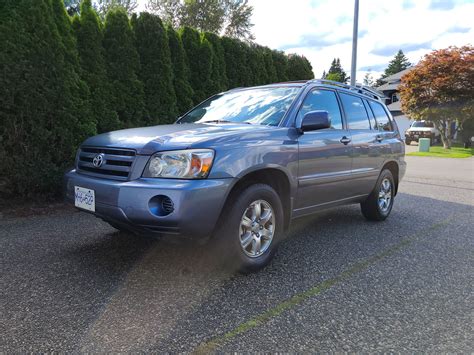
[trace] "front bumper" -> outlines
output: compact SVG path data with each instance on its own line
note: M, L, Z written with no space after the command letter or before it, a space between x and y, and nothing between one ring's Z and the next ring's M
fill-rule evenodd
M161 179L145 178L129 181L119 181L93 177L77 173L76 170L72 170L64 176L66 199L74 204L74 187L78 186L94 190L95 194L95 210L94 214L104 220L139 233L168 234L181 235L189 237L203 238L209 236L213 231L220 214L228 193L234 181L233 179L214 179L192 180ZM168 196L172 200L174 207L174 211L164 217L153 214L149 206L150 199L158 195Z
M407 139L411 141L418 142L420 138L429 138L432 140L434 139L434 135L430 132L419 132L415 133L411 132L409 133L405 133L405 137L406 141Z

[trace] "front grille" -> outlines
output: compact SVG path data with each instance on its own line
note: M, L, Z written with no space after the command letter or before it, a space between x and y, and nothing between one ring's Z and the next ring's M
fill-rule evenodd
M429 132L421 131L412 131L408 133L411 135L417 135L422 137L425 136L431 136L431 132L427 131Z
M119 180L127 180L131 172L136 153L133 150L125 149L105 148L95 147L84 147L80 149L77 161L77 172L85 174L100 177L111 178ZM98 166L94 165L94 158L98 157L99 155L103 162Z

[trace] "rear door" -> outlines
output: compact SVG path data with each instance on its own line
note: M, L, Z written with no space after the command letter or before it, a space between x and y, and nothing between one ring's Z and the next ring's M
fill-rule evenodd
M374 114L376 120L379 139L379 149L382 159L379 169L385 164L387 160L393 159L393 157L404 153L404 145L402 140L396 123L389 113L387 108L381 103L376 101L368 100L370 108Z
M295 208L302 214L311 211L311 207L313 207L346 198L350 193L345 184L351 175L352 147L349 133L345 127L338 97L334 90L319 88L312 88L305 97L297 115L296 121L298 126L306 112L317 110L324 110L328 112L332 128L306 132L298 138L299 144L298 193Z
M398 135L396 127L394 122L392 122L389 116L381 103L370 100L368 100L369 107L374 116L376 123L376 129L378 133L377 139L379 147L378 148L382 157L381 167L387 157L391 152L391 144Z
M366 100L358 96L343 92L339 92L349 131L352 138L352 178L349 185L352 197L364 195L370 193L379 174L380 165L383 163L383 156L380 147L380 141L379 132L375 126L376 122L370 108L363 102Z

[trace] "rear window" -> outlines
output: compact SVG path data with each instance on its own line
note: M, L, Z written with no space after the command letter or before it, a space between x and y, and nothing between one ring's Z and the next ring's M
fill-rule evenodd
M363 99L364 103L367 112L369 116L369 119L372 131L373 130L378 130L377 125L377 121L376 123L375 117L373 113L371 108L370 108L368 100Z
M370 101L369 100L369 104L375 116L376 122L377 122L377 126L379 131L392 131L393 129L392 125L390 121L389 117L386 112L382 105L382 104L376 102Z
M369 130L371 129L367 112L364 106L362 99L358 97L351 95L340 93L340 95L346 116L348 128L353 130L360 129Z

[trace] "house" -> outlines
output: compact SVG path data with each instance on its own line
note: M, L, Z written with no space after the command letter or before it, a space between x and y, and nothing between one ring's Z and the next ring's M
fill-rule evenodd
M412 70L412 67L406 69L382 79L385 83L375 89L381 92L386 96L386 104L392 115L395 119L399 127L401 133L404 134L405 130L409 127L411 123L410 118L404 115L401 109L400 95L398 89L401 83L401 77L405 74Z

